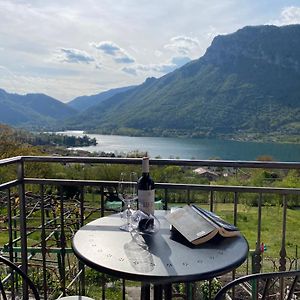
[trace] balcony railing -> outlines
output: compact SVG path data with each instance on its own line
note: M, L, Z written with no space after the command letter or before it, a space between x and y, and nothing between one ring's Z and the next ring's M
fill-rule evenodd
M23 271L30 275L37 285L44 299L53 299L59 296L75 293L80 294L92 293L92 289L97 289L103 299L109 299L107 286L113 286L118 281L87 269L73 256L70 242L74 232L91 220L109 213L111 208L106 205L118 183L117 179L97 178L97 172L93 174L92 179L88 178L92 173L86 172L87 166L99 168L109 176L112 167L140 169L141 159L131 158L121 158L24 156L0 160L0 206L1 211L0 228L1 232L0 239L1 252L11 260L20 264ZM267 183L262 186L245 186L242 180L236 180L243 184L229 185L217 185L210 182L203 184L156 182L156 193L162 201L162 208L167 209L176 202L184 203L200 202L200 205L205 205L211 210L222 214L220 202L229 203L230 213L229 218L235 225L240 226L247 211L241 216L240 209L248 195L253 200L256 213L255 230L249 238L251 252L248 261L240 268L231 274L230 278L242 274L261 271L262 267L281 271L298 268L297 244L293 257L287 254L287 249L291 244L289 237L288 206L300 205L300 187L275 187ZM236 178L247 178L248 169L269 170L285 175L293 169L299 176L300 162L282 162L200 160L150 159L150 165L159 168L175 165L183 170L199 167L205 167L217 170L221 174ZM262 266L263 251L262 247L262 227L270 225L263 222L262 211L270 205L276 205L281 216L281 228L271 228L280 239L280 246L277 254L269 258L268 264ZM56 172L54 178L47 178L47 171L54 166L59 166L58 170L67 170L64 172ZM187 298L192 299L196 291L188 285L185 288ZM127 284L122 279L121 284L122 297L125 299ZM76 169L79 178L75 178L71 171ZM13 276L8 276L7 281L13 280Z

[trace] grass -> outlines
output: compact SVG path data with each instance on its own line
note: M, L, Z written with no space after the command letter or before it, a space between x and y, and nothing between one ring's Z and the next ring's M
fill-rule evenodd
M264 257L279 258L282 240L282 228L283 210L281 206L262 206L261 241L267 246L267 250L264 253ZM242 233L246 238L249 244L249 249L254 251L256 246L258 226L258 208L249 206L244 204L238 204L237 221L237 225ZM299 227L300 229L300 210L287 209L286 240L286 246L287 256L290 258L295 258L296 252L296 248L300 246ZM214 208L216 213L228 222L233 223L233 209L234 207L232 203L217 203ZM186 204L184 203L171 203L169 207L176 206L180 207ZM195 204L209 210L209 205Z
M263 253L264 260L264 265L267 260L275 262L278 266L282 241L282 227L283 211L282 207L278 205L279 206L262 206L261 240L267 247L267 251ZM256 246L258 226L258 208L243 204L238 204L237 221L237 225L242 233L248 241L250 250L254 251ZM297 248L300 244L298 229L300 226L300 210L287 209L286 240L286 250L288 258L293 259L297 256ZM217 203L214 208L216 213L229 222L233 223L233 203ZM28 238L28 246L35 244L40 238L40 232L35 232ZM7 242L8 238L7 232L3 231L0 234L0 248ZM40 222L40 212L37 212L31 221L31 225L39 226ZM90 221L100 216L99 212L94 212L86 222ZM186 203L170 203L168 207L177 206L182 206ZM90 198L88 196L88 203L89 201L91 206L96 197ZM204 205L200 204L201 207L209 209L208 205ZM1 215L5 214L5 209L1 209ZM70 241L68 240L68 246L70 246ZM270 267L273 264L269 263ZM4 224L2 223L2 229Z
M264 206L262 209L261 234L261 240L267 248L263 255L265 259L269 259L273 260L276 259L278 265L282 241L283 208L279 206ZM246 205L239 204L238 208L237 225L242 233L246 238L249 244L250 251L255 250L256 246L258 226L258 207L250 207ZM300 244L299 234L298 230L300 225L300 210L287 209L286 238L286 249L287 257L291 258L295 258L297 254L297 248ZM230 222L233 222L233 204L217 204L216 211L221 217Z

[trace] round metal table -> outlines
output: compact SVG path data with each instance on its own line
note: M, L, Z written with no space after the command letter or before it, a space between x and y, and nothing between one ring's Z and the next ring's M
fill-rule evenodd
M97 219L89 223L78 230L72 240L72 245L75 255L88 266L96 270L125 279L157 284L166 284L176 282L187 282L199 280L209 279L228 272L236 268L244 262L248 254L248 244L243 236L219 239L218 241L207 242L198 246L188 246L171 238L170 226L164 217L170 211L155 211L156 216L160 222L160 228L159 232L153 235L146 235L142 236L120 230L119 226L125 221L117 214ZM148 247L143 247L139 246L136 240L138 238L144 240Z

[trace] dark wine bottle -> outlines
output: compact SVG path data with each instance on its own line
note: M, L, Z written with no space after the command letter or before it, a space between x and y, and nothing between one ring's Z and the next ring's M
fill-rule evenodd
M149 159L148 157L144 157L142 161L142 176L139 178L138 183L138 200L139 210L143 211L145 214L150 215L150 214L154 215L154 201L155 195L154 182L151 178L149 174Z

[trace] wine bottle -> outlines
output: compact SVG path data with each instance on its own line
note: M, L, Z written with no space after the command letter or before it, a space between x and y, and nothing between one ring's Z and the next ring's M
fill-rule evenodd
M154 182L151 178L149 174L149 157L144 157L142 161L142 176L139 178L138 183L138 203L139 209L148 215L152 214L153 216L154 214L154 201L155 195Z

